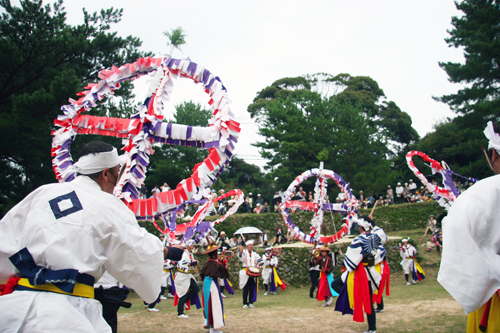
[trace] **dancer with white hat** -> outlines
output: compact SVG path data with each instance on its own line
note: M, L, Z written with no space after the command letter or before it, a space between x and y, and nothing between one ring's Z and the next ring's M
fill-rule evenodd
M253 303L257 301L258 277L261 273L261 267L263 263L260 255L253 250L254 240L249 240L245 242L246 248L240 246L238 250L238 254L243 266L239 273L239 285L240 289L243 289L243 308L254 308Z

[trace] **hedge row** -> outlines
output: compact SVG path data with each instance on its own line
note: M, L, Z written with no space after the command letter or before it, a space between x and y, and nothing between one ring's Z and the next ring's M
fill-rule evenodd
M434 201L429 202L383 206L376 208L374 215L375 220L379 226L383 227L386 232L412 229L425 227L430 215L437 217L445 211ZM287 229L281 214L276 213L262 214L248 214L236 214L227 218L223 223L219 224L218 230L223 230L230 236L241 227L252 226L264 231L269 237L271 241L277 227ZM331 234L340 228L343 222L339 213L325 213L323 224L326 230L326 233ZM312 212L298 212L291 215L292 221L306 233L309 233L310 224L313 214ZM151 233L159 236L159 232L151 222L138 222L141 226L146 228ZM368 215L371 210L361 209L358 215ZM208 216L205 221L213 221L220 216ZM161 226L161 221L157 222Z

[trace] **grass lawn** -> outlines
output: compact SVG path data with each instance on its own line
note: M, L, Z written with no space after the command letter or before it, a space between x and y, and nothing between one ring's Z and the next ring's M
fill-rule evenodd
M322 302L308 298L309 288L289 288L284 292L280 290L277 295L263 296L263 292L259 293L258 301L255 309L242 309L241 291L237 289L236 294L223 299L227 318L223 332L364 332L367 328L366 316L364 323L354 323L350 315L343 316L334 310L334 306L325 308L321 307ZM377 315L377 332L466 332L466 316L458 303L436 281L437 269L432 268L427 271L427 278L416 285L406 286L402 272L391 277L391 296L384 298L385 312ZM208 332L201 327L204 320L202 310L185 311L191 317L187 319L178 318L171 298L156 305L160 312L149 312L145 310L140 299L134 293L129 299L134 305L129 309L121 308L119 312L119 332Z

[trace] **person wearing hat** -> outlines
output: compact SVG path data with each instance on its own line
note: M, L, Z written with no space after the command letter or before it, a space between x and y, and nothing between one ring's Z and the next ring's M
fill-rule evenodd
M245 199L245 201L247 213L252 213L253 201L252 194L251 191Z
M225 232L223 231L222 230L219 234L219 237L217 238L216 245L220 246L222 249L223 250L228 250L230 247L229 243L228 245L228 240Z
M276 268L278 265L278 259L272 247L265 248L265 253L262 258L263 260L263 267L262 274L263 282L265 289L264 295L268 295L269 284L270 286L270 291L272 294L276 294L277 288L279 285L284 291L286 287L279 277Z
M225 327L223 305L222 299L220 296L219 283L219 279L225 279L229 278L229 273L227 269L218 259L218 251L221 247L213 244L209 244L203 254L208 254L208 261L203 266L200 273L200 276L203 281L203 303L205 322L205 327L210 327L210 333L215 333L222 332L215 329L216 328Z
M417 279L422 280L426 276L419 274L419 269L420 267L416 261L415 258L417 251L415 247L408 242L409 239L404 238L406 239L402 239L403 245L401 245L399 250L402 258L401 265L403 268L407 285L410 285L409 278L410 271L412 274L412 281L415 285L417 283Z
M259 214L261 211L262 207L260 203L258 203L257 202L256 207L253 211L254 213Z
M336 305L335 310L339 312L353 314L353 320L357 322L364 322L364 311L367 315L368 329L365 333L376 333L376 314L373 304L373 294L379 287L381 279L381 275L375 268L375 261L379 247L382 242L381 238L375 233L370 232L372 225L372 219L368 216L362 216L353 218L358 224L360 231L360 235L354 239L348 248L344 257L344 264L346 271L332 283L333 288L339 295ZM354 304L350 304L349 298L354 300Z
M261 205L259 206L263 206L265 201L262 197L260 193L257 196L257 198L256 203L259 204Z
M251 276L247 274L247 269L251 267L256 267L260 268L262 266L263 262L260 255L253 250L254 240L248 240L245 242L246 248L240 246L238 250L238 257L242 263L242 268L239 273L239 288L243 290L243 308L252 308L256 307L252 304L257 301L257 277Z
M396 191L396 195L397 203L399 204L403 203L403 198L404 188L401 183L402 182L398 182L397 184Z
M430 215L428 222L428 224L426 230L424 234L424 236L426 236L428 231L430 231L432 236L433 232L436 227L436 220L434 219L434 215Z
M438 275L438 281L460 304L468 315L467 332L478 332L481 324L487 333L500 331L500 301L498 293L500 286L500 262L499 258L500 210L500 126L494 124L490 121L483 132L488 140L487 150L483 150L488 165L495 175L479 181L465 191L456 199L442 223L443 243L441 264Z
M320 269L320 278L318 287L317 298L318 301L324 301L323 307L330 306L332 303L334 297L339 295L333 289L331 285L334 279L332 272L335 265L335 254L331 255L329 247L323 246L319 250L319 256L313 259L313 265L319 265Z
M185 249L181 260L177 264L177 272L174 280L176 292L174 302L174 306L177 305L178 318L188 318L190 317L184 313L185 304L188 311L192 302L195 302L198 309L201 308L201 304L199 300L198 293L200 289L192 273L196 265L198 265L198 261L194 260L193 254L191 253L195 244L195 240L190 239L185 242Z
M120 161L116 148L104 142L94 141L83 146L75 164L76 176L72 181L45 185L36 189L7 213L0 222L0 332L63 332L112 332L102 315L102 305L95 299L94 284L107 271L115 278L136 291L139 296L149 302L155 301L160 293L162 262L168 251L157 238L138 225L135 215L112 193L120 176Z
M414 195L415 195L415 194L417 190L417 184L411 179L408 181L410 182L408 186L408 190L409 189L411 194Z

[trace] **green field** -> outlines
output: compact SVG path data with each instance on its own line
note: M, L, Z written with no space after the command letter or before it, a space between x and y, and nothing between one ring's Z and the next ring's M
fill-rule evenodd
M350 315L343 316L332 307L323 308L317 300L308 298L308 288L289 288L284 292L279 290L278 295L263 296L261 291L255 309L242 309L241 291L237 290L235 295L225 298L224 303L227 317L224 332L364 332L367 328L367 323L354 323ZM394 275L391 280L391 296L385 298L385 312L377 315L377 324L378 332L465 332L466 317L459 305L436 281L437 269L432 269L427 272L427 279L416 285L406 286L402 273ZM149 312L144 309L142 302L135 294L129 297L133 304L132 309L121 309L119 313L119 332L163 332L167 331L186 332L206 332L202 327L203 319L202 310L192 310L185 312L191 317L187 319L178 318L172 299L161 302L157 307L161 312Z

